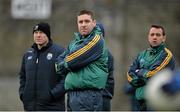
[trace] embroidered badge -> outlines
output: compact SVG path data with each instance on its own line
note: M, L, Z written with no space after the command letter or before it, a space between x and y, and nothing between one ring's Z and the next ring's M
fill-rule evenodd
M48 53L47 55L47 59L50 60L52 59L53 54L52 53Z
M140 60L140 65L143 65L145 62L145 60L143 59Z

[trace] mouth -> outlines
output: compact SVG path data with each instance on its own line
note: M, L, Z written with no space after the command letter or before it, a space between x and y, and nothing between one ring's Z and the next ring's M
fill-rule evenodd
M36 39L36 42L41 42L43 40L39 39Z
M87 29L83 29L80 31L85 32L87 31Z
M41 41L41 39L36 39L37 41Z
M153 39L153 43L156 43L158 41L154 40Z

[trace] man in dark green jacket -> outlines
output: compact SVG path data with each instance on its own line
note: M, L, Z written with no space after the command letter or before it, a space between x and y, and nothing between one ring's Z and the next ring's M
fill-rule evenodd
M77 33L75 33L75 39L69 44L68 48L64 54L58 57L58 59L56 65L57 70L56 68L58 74L62 74L67 73L67 75L65 81L65 90L67 91L68 97L68 106L69 106L68 110L77 111L95 111L102 110L103 102L102 91L105 87L108 75L108 51L106 47L101 28L97 25L92 12L88 10L81 10L77 17L78 30L80 31Z
M149 45L150 43L150 48L147 49L141 52L140 52L131 65L127 75L128 82L135 88L135 97L137 101L138 99L139 104L136 105L141 105L137 108L140 110L148 110L146 103L146 101L144 98L144 89L148 80L154 75L161 70L165 68L168 68L173 70L175 66L175 61L173 55L170 50L165 47L165 43L166 37L165 32L163 27L158 25L152 25L149 32L148 37Z
M64 76L63 74L59 76L56 73L54 64L57 57L64 52L64 48L58 45L54 44L51 38L50 27L48 23L39 23L34 26L33 31L33 35L34 43L31 48L27 50L23 57L22 62L22 63L19 75L20 75L20 85L19 92L20 98L23 103L24 109L26 111L65 111L65 99L64 80Z

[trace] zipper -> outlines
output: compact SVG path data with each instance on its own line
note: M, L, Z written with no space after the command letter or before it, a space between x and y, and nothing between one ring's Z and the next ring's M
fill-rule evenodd
M35 64L36 62L35 66L36 64L35 75L35 82L34 86L35 90L34 95L35 98L34 109L37 110L37 80L38 70L39 60L40 52L38 50L37 53L36 61Z
M39 60L39 58L36 59L36 64L38 64Z

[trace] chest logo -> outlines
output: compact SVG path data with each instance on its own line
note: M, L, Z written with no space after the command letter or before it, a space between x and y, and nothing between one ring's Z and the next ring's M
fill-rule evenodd
M144 59L140 59L140 65L144 65L145 61Z
M47 56L47 60L51 60L53 56L53 54L52 53L48 53Z

